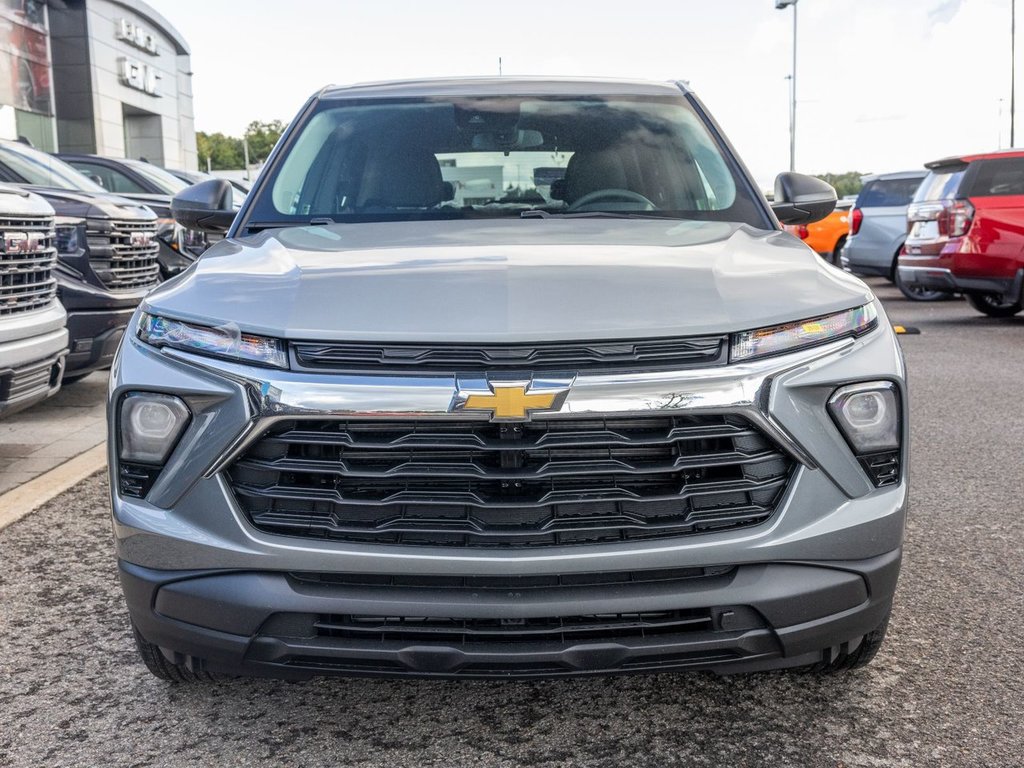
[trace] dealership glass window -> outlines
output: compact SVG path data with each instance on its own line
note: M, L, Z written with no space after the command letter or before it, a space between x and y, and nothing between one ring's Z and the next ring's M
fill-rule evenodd
M338 221L372 218L441 218L515 216L534 208L553 215L577 210L645 213L662 216L744 222L764 226L763 216L701 120L684 99L649 97L514 98L502 97L361 102L328 102L304 124L281 162L270 170L271 195L258 200L251 215L260 221L328 217Z
M51 72L44 4L30 0L0 0L0 104L12 105L18 110L47 115L52 114L51 99Z

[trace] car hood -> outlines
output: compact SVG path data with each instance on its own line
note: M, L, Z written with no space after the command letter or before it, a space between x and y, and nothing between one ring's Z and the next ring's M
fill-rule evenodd
M859 280L825 264L805 246L786 233L721 222L550 218L542 219L351 224L273 229L255 236L218 242L181 276L157 288L144 302L149 312L207 324L233 324L252 333L308 340L470 341L502 342L644 338L730 332L811 317L860 305L872 300L870 290Z
M152 210L146 206L109 193L98 193L69 190L47 187L32 186L27 188L44 198L55 210L58 216L64 216L126 220L152 220L156 218Z

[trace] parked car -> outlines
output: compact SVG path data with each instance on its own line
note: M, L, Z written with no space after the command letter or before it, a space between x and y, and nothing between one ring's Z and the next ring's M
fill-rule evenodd
M0 181L16 184L43 197L56 210L55 233L58 262L55 270L58 298L66 309L70 351L65 360L64 382L78 379L95 370L109 367L121 335L140 300L159 280L159 274L156 215L146 206L110 194L55 157L18 142L0 141Z
M0 183L0 415L7 415L32 405L56 393L60 387L64 361L68 348L65 310L56 298L57 289L53 271L57 258L54 243L54 210L40 196Z
M109 158L85 154L58 153L54 155L72 166L110 192L146 205L154 211L158 218L158 243L160 247L161 277L165 279L175 276L188 267L209 246L204 233L186 229L175 223L170 210L171 197L190 185L159 167L143 161Z
M175 196L173 210L182 225L228 233L186 273L148 295L123 341L109 393L113 527L121 578L140 654L154 675L190 681L218 673L305 677L316 674L507 677L701 668L732 672L788 666L835 672L867 663L883 641L899 567L907 497L906 386L901 351L881 305L862 281L833 268L780 229L824 218L835 206L835 191L820 179L780 173L770 208L700 101L681 83L473 78L326 88L302 107L236 217L227 180L207 180Z
M899 257L899 277L904 284L944 294L964 293L973 308L991 317L1008 317L1021 313L1024 278L1024 151L1011 150L946 158L928 164L929 173L908 211L909 233L904 254Z
M847 239L850 226L850 212L854 201L844 199L837 202L835 210L822 220L806 224L784 226L785 230L796 236L828 262L839 266L841 250Z
M200 171L193 171L177 169L164 169L168 172L190 185L218 177L208 173ZM228 179L233 188L233 199L235 203L239 204L244 200L248 193L249 189L244 182Z
M927 173L923 170L864 176L863 185L851 213L850 233L841 253L840 264L845 269L861 276L882 276L894 281L906 297L912 300L926 301L944 298L944 294L902 284L896 271L897 258L907 235L906 215L907 209L918 187Z

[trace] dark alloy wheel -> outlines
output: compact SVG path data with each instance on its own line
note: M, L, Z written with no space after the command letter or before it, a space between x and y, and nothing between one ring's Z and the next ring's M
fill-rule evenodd
M1020 313L1024 307L1021 300L1007 301L1004 297L994 294L971 294L967 296L968 302L974 309L988 316L998 318L1008 318Z

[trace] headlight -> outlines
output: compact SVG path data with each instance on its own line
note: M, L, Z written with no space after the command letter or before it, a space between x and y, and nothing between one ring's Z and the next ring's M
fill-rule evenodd
M58 217L55 221L55 234L54 245L59 255L76 255L85 247L84 221L62 217Z
M849 336L861 336L877 326L877 311L872 303L857 308L798 322L736 333L731 336L730 360L735 362L793 351Z
M896 386L892 382L875 381L839 387L829 400L827 406L830 414L868 474L876 486L890 485L898 482L900 475L900 412Z
M125 461L154 465L163 464L174 447L190 418L190 413L184 402L175 396L153 393L129 393L122 402L120 417L120 458Z
M143 313L137 329L137 337L142 341L155 347L169 347L239 362L282 368L288 368L287 357L282 340L241 332L238 328L202 326Z

